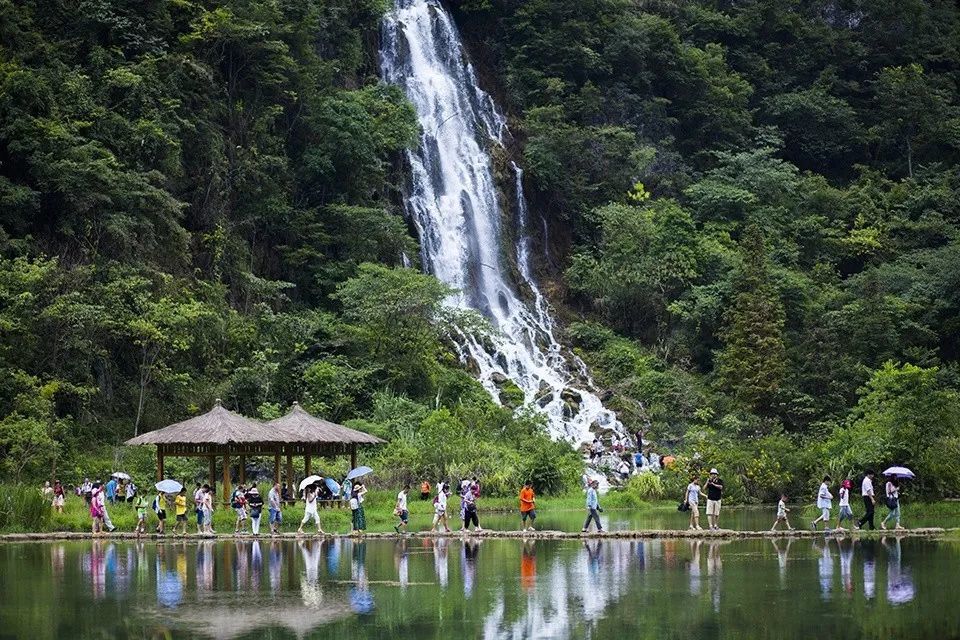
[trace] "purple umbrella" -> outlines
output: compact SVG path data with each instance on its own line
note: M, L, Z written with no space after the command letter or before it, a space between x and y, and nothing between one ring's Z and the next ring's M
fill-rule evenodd
M912 479L916 476L912 471L905 467L899 466L892 466L883 472L883 476Z

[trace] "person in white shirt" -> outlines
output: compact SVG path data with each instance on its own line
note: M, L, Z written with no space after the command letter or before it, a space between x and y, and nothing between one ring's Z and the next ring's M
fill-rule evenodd
M304 534L303 526L311 520L315 521L318 534L324 534L321 525L318 513L318 492L315 487L311 486L306 489L304 496L305 500L305 510L303 518L297 532L298 536Z
M447 515L447 499L449 490L443 481L438 484L438 494L434 500L435 515L431 527L431 531L435 530L442 521L445 532L449 533L451 531L448 524Z
M825 475L818 491L817 498L817 508L821 510L821 515L811 523L811 529L817 530L817 524L822 521L826 530L828 530L830 515L830 511L832 507L832 500L833 496L829 490L829 483L831 479L829 475Z
M869 524L869 529L874 531L875 527L874 518L876 504L873 483L874 474L873 470L868 469L862 482L862 488L861 492L865 508L865 515L857 522L857 529L862 528L865 524Z
M690 511L690 521L688 529L701 531L702 529L699 524L699 506L698 508L700 489L700 482L698 477L694 476L691 481L687 486L685 494L685 499Z
M409 516L407 501L407 496L411 486L408 484L398 493L394 513L399 519L399 523L394 528L397 533L401 533L401 529L406 532Z
M850 491L852 484L849 479L845 479L842 483L839 492L839 512L836 530L841 531L845 531L842 525L844 520L854 521L854 516L849 503L850 495Z
M788 520L787 514L790 510L786 505L787 496L783 493L777 506L777 517L770 531L775 531L780 521L787 525L788 530L793 530L793 529Z

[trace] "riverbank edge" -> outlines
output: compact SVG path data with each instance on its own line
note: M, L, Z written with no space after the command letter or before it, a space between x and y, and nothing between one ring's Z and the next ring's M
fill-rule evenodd
M769 531L705 530L701 531L681 530L629 530L596 532L532 531L504 531L484 530L477 532L442 532L420 531L403 534L381 532L358 534L342 533L309 534L285 533L259 536L232 533L209 535L188 534L184 536L147 534L138 537L132 533L116 533L97 535L87 532L0 533L0 543L84 540L178 542L211 540L222 541L337 539L377 540L428 539L507 539L532 540L625 539L673 539L720 540L782 538L814 538L823 537L842 538L919 537L934 538L952 534L960 534L960 528L933 528L893 530L817 531L800 529Z

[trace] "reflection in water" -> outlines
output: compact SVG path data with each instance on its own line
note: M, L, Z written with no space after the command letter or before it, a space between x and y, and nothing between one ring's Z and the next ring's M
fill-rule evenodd
M97 633L76 633L76 638L132 635L108 626L130 617L148 621L143 628L170 630L170 636L203 634L218 638L252 637L255 631L283 626L297 637L324 637L321 626L361 615L376 622L388 614L392 632L406 632L415 619L427 635L445 635L446 625L457 624L461 636L494 638L543 638L598 636L600 622L644 609L660 611L681 636L728 618L730 611L764 602L795 605L798 619L814 612L848 612L853 602L875 599L876 573L885 583L875 610L917 602L913 573L920 573L925 554L916 554L911 542L892 537L875 540L855 540L826 537L807 541L786 539L748 542L717 540L584 540L580 542L433 539L384 541L319 540L135 543L98 541L40 546L30 572L47 575L84 606L80 611L98 625ZM21 591L2 581L11 564L0 566L0 584L14 601L0 610L0 620L23 605ZM929 594L926 611L944 609L939 594ZM460 559L451 576L449 555ZM674 610L684 611L681 622L670 618ZM35 637L56 637L57 633L36 633ZM464 597L443 594L449 587Z
M910 602L914 599L915 591L911 573L909 567L903 567L901 562L902 552L901 540L898 536L890 545L885 537L881 542L888 551L889 559L887 569L887 599L890 603L898 605Z
M350 604L353 611L359 614L371 614L374 609L374 599L369 587L366 568L366 542L353 542L353 549L351 565L351 579L353 584L350 590Z

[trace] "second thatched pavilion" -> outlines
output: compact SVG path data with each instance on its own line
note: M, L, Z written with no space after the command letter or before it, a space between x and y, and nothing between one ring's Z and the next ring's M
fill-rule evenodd
M217 457L222 458L222 479L221 488L224 501L228 501L231 494L232 463L235 459L238 464L238 481L245 483L246 458L250 456L272 456L274 461L274 481L281 482L281 462L285 459L285 480L292 489L296 487L293 469L293 456L304 456L305 475L311 475L313 458L350 455L351 468L356 467L357 447L366 447L385 443L379 438L314 416L295 403L287 415L268 422L257 421L228 410L217 400L214 407L207 413L139 436L127 441L128 445L155 445L157 449L157 480L164 479L164 459L170 457L202 457L208 460L210 485L215 486Z

